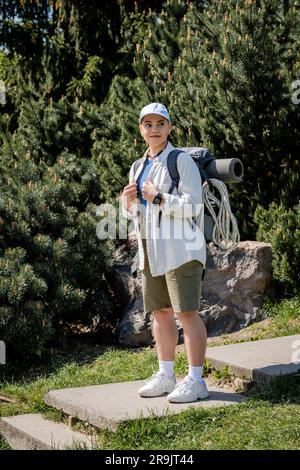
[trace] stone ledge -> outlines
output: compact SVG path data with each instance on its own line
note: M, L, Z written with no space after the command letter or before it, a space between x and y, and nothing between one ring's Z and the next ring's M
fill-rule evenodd
M210 398L193 403L177 404L169 403L166 397L144 398L140 397L137 392L139 387L143 385L144 381L133 381L131 382L125 382L84 387L73 388L51 391L45 395L45 402L49 405L90 424L99 428L105 428L115 431L118 425L125 421L140 418L148 418L152 416L163 416L170 413L179 413L191 407L196 408L206 408L233 405L241 402L245 399L242 395L230 390L216 386L215 384L207 382L210 393Z
M292 362L292 357L295 350L292 346L298 341L300 345L300 335L293 335L261 340L232 344L207 348L206 355L206 359L215 369L220 370L227 366L230 374L237 376L243 376L257 383L269 383L274 377L296 373L300 368L300 363L296 363Z
M79 432L73 431L65 425L61 423L57 423L47 420L40 414L27 414L8 417L2 417L0 420L0 433L13 450L63 450L75 446L88 449L92 449L92 437L89 437Z

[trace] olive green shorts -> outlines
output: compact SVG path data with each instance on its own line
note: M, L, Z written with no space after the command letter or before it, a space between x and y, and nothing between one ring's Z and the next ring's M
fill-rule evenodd
M182 312L194 310L200 308L200 302L202 287L203 264L197 260L193 260L186 263L173 270L169 271L163 275L154 277L151 275L149 265L146 246L146 240L142 238L145 256L145 261L144 270L141 271L142 277L142 288L145 313L160 309L173 307L174 312Z

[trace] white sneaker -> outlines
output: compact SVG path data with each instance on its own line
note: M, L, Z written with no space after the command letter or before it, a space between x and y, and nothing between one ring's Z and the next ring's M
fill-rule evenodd
M143 397L157 397L173 391L176 385L176 380L174 375L173 378L171 378L164 374L160 372L156 372L147 380L145 385L141 387L138 391L139 395Z
M206 399L209 395L205 382L200 383L191 377L186 376L182 381L178 383L174 391L167 396L168 402L179 403L193 402L201 399Z

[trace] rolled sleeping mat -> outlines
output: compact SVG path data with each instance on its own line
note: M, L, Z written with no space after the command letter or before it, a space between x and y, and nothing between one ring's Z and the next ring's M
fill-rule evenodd
M242 181L244 173L242 162L237 158L232 158L228 159L217 159L212 161L208 163L205 169L211 178L215 178L220 180L225 183L238 183Z
M200 147L182 147L181 149L192 156L196 156L198 155L205 160L206 158L208 161L204 168L211 178L215 178L220 180L225 183L238 183L242 181L244 174L244 170L243 165L240 159L236 158L224 159L214 159L209 161L212 157L208 149Z

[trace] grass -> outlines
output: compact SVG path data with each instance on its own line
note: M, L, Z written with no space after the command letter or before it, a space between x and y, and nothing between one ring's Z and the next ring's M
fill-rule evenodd
M128 380L137 380L142 378L146 375L152 373L156 365L156 360L154 351L147 347L142 353L135 350L103 348L98 349L98 357L94 358L94 347L80 344L80 342L72 345L77 348L77 358L72 356L72 354L67 354L63 360L61 357L53 357L51 363L45 368L44 372L37 370L35 378L32 377L34 371L30 370L25 373L21 379L8 378L2 377L1 384L1 392L19 400L21 404L7 404L6 407L30 406L32 410L39 411L43 411L47 408L43 401L43 397L49 390L63 388L85 386L97 384L120 382ZM90 361L88 359L90 352L92 357Z
M285 299L280 302L276 303L272 302L267 297L264 301L263 312L266 317L273 318L275 328L276 328L278 333L281 335L293 334L296 328L298 334L300 329L300 325L298 322L300 319L300 296L295 297L290 299Z
M300 416L299 405L270 405L266 403L257 403L253 401L245 404L215 409L190 409L177 416L157 417L150 420L138 420L122 425L114 435L102 432L100 439L101 448L110 449L168 449L172 450L212 449L292 449L299 448L300 440Z
M97 448L102 449L237 449L300 449L300 376L296 375L277 379L270 385L248 391L248 400L242 404L212 409L189 409L178 415L153 416L149 419L137 419L120 425L115 433L104 430L97 431ZM9 416L17 414L41 412L48 418L58 421L66 421L66 417L60 412L49 408L43 401L44 394L53 389L145 379L156 369L157 363L155 351L150 348L132 349L104 347L79 343L70 343L69 347L63 351L56 351L47 365L33 366L26 371L21 371L0 367L0 389L2 394L15 398L17 403L0 402L0 416ZM271 329L265 333L286 331L290 334L299 333L299 315L300 299L296 298L274 305L266 303L265 307ZM185 352L178 352L175 367L177 376L184 375L187 365ZM213 371L215 379L228 381L228 371L225 369L219 372ZM0 438L0 450L5 450L10 447ZM84 431L90 430L80 423L74 427ZM256 325L252 325L242 332L250 331ZM228 335L224 335L224 342L228 341ZM237 342L241 339L236 337L232 342Z
M2 439L1 435L0 438L0 451L3 450L11 450L10 446L8 445L4 439Z
M247 402L237 405L212 409L191 408L178 415L168 415L161 417L154 416L150 419L138 419L120 425L115 434L105 430L98 432L98 449L124 450L128 449L185 450L219 450L223 449L236 450L297 449L300 445L300 384L299 377L290 376L275 380L272 384L262 388L257 388L250 393Z
M229 372L229 367L227 366L223 368L221 369L223 370L213 370L212 375L215 381L228 381L231 377L230 373Z

